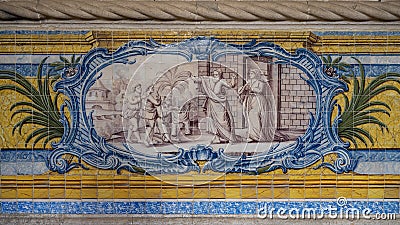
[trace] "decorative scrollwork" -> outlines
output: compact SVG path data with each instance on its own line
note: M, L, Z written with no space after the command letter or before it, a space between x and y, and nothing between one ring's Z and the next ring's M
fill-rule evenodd
M207 37L196 37L183 42L170 45L162 45L153 41L147 42L139 41L127 43L112 54L103 49L95 49L91 51L84 57L82 65L74 76L65 77L55 85L55 90L62 92L71 100L63 105L70 110L71 124L63 122L66 132L61 141L54 145L55 149L48 158L48 166L51 170L64 173L85 163L101 169L110 169L119 171L123 169L133 172L159 174L183 174L191 171L204 172L208 170L216 172L239 172L260 173L275 170L280 168L285 172L289 169L301 169L312 165L322 160L318 167L326 167L337 173L347 172L355 168L356 161L352 160L347 150L348 144L341 141L337 134L337 127L340 117L331 123L333 108L336 104L333 98L339 93L347 90L347 85L337 77L331 77L324 73L321 60L313 53L304 49L299 49L292 55L279 46L269 43L259 43L253 42L243 45L237 45L224 43L216 39ZM300 136L295 143L280 147L278 143L263 152L248 156L232 157L224 153L224 149L213 150L210 146L199 145L190 149L180 149L177 155L160 154L156 155L145 154L124 143L123 147L114 146L98 135L94 127L91 114L86 112L85 103L89 88L102 76L97 73L104 68L116 63L131 63L128 59L135 56L153 54L180 55L187 60L208 58L214 60L225 54L245 54L249 56L270 56L276 58L276 63L283 64L289 63L303 71L306 76L302 77L313 89L316 95L316 114L310 113L309 125L304 135ZM74 155L79 158L79 163L71 163L60 158L66 154ZM324 161L324 156L329 154L337 154L337 159L333 164ZM196 161L207 161L202 170Z

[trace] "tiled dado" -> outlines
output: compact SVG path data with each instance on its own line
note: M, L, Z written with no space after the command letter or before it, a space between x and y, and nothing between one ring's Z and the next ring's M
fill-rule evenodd
M167 214L256 214L262 204L300 207L337 205L336 198L353 199L348 203L359 209L369 206L376 212L398 213L400 193L399 99L400 89L400 31L277 31L255 30L103 30L50 31L0 30L0 146L0 213L58 213L87 214L94 213Z
M334 174L324 175L302 175L290 173L259 176L243 175L224 175L220 178L206 184L193 186L193 180L200 180L201 176L193 174L189 176L177 176L163 177L162 181L154 177L128 174L117 175L40 175L2 176L1 185L1 198L6 199L91 199L95 198L102 199L282 199L335 199L339 197L345 197L351 199L398 199L400 191L399 184L399 176L393 175L371 175L366 179L364 175L348 174L338 176ZM170 183L169 181L180 179L179 186Z

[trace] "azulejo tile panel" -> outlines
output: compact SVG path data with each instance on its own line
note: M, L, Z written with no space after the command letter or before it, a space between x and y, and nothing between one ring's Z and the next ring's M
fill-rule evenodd
M275 215L299 215L306 209L313 215L330 215L330 211L369 210L368 214L399 214L400 149L398 145L398 136L400 63L399 32L277 31L249 30L222 30L186 32L178 31L46 31L2 30L0 34L0 92L3 100L0 104L1 213L137 214L188 214L193 215L228 214L268 216Z

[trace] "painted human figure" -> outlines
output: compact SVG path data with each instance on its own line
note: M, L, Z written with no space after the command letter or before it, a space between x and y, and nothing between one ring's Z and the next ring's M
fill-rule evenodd
M123 103L125 96L125 90L121 90L115 98L115 110L122 110L123 108Z
M215 143L227 142L228 141L232 143L238 141L238 136L235 134L234 119L233 115L232 115L225 91L226 88L233 88L236 84L236 77L232 76L230 83L222 78L222 72L219 70L214 70L211 77L201 79L203 89L207 96L204 106L206 110L206 114L210 121L207 124L207 131L214 135L212 142Z
M192 133L190 129L190 115L193 103L190 101L189 101L181 107L179 114L179 122L183 123L184 129L184 133L185 135L189 135Z
M196 86L199 81L196 76L195 78L190 71L183 71L178 75L187 77L187 79L178 83L171 91L170 95L171 101L171 115L172 119L171 134L171 139L176 142L180 141L179 136L180 124L183 123L184 127L184 135L191 135L190 124L190 115L191 103L190 101L198 95Z
M154 90L153 86L151 86L149 92L149 96L147 97L144 110L145 110L144 114L144 118L146 122L146 137L144 143L148 146L155 144L158 144L159 142L155 140L154 134L155 134L156 125L161 134L161 142L169 142L169 138L167 134L166 128L162 121L161 116L162 118L161 103L161 98L159 94Z
M134 90L132 94L128 96L127 97L127 101L125 105L124 103L123 117L128 120L128 130L127 141L130 142L142 142L139 132L139 126L140 112L142 105L142 89L141 84L138 84L134 86ZM133 135L136 140L131 139Z
M179 117L179 121L183 123L184 127L185 135L189 135L191 134L190 125L190 113L192 109L193 103L193 99L197 98L199 94L198 89L198 85L200 81L199 77L198 76L193 74L189 71L185 71L188 73L188 79L184 81L187 85L187 90L184 104L183 105L180 110Z
M244 114L246 119L248 123L248 142L268 142L274 140L274 133L275 129L274 125L273 102L273 98L267 98L267 84L261 76L261 71L257 69L252 69L249 73L249 79L245 85L239 89L239 94L243 103Z

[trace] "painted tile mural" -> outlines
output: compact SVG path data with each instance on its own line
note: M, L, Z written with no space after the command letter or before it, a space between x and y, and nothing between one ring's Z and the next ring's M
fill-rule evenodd
M399 141L400 95L400 32L347 32L295 31L291 32L251 30L176 31L41 31L0 31L0 153L1 213L136 214L233 214L263 217L304 215L304 209L312 216L332 216L333 211L340 215L357 210L364 216L394 216L399 213L400 155Z

